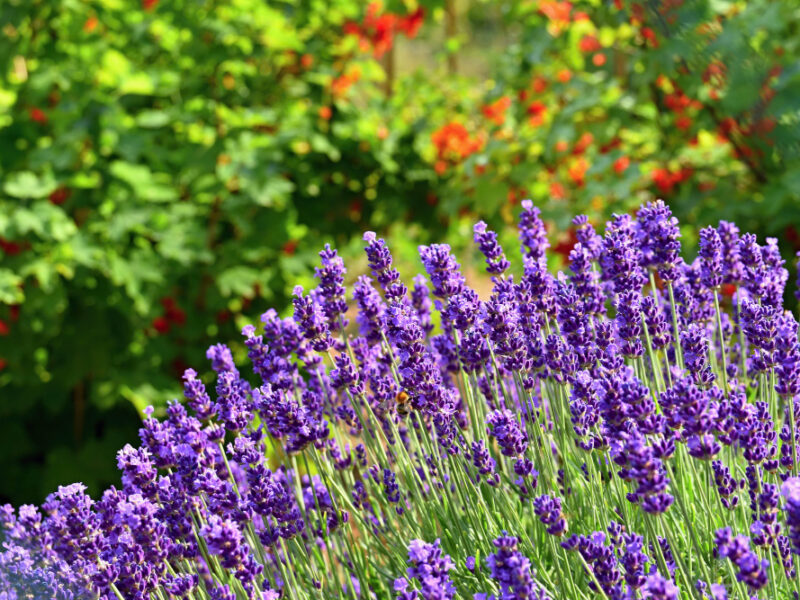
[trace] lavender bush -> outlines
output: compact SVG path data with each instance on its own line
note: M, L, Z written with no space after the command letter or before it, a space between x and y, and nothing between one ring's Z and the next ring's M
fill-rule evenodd
M601 238L583 216L575 219L579 240L569 255L569 271L552 276L546 269L547 237L537 209L525 201L519 225L525 272L513 275L496 235L480 222L473 233L494 282L490 298L483 300L468 286L447 244L419 247L426 276L415 277L411 290L401 281L386 243L369 232L364 237L371 276L359 276L348 299L343 261L331 247L323 249L315 290L295 289L293 319L265 312L260 329L249 325L242 330L255 376L244 378L225 345L212 346L207 355L217 376L213 395L191 368L184 374L185 402L172 402L163 421L146 415L139 447L125 446L117 456L122 483L93 501L80 483L60 488L41 506L3 507L4 548L0 558L0 598L192 599L197 600L342 598L519 600L797 598L800 584L794 558L800 551L800 483L797 453L800 382L798 323L781 305L787 274L773 239L763 246L728 222L700 231L699 255L691 264L682 260L677 221L661 201L609 221Z

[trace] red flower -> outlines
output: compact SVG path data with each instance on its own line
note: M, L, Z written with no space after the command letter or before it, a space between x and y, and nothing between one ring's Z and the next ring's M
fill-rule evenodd
M568 168L568 175L578 187L582 187L585 183L585 176L586 172L589 168L589 162L582 156L574 160Z
M346 22L343 27L344 35L356 35L359 39L359 45L363 51L372 50L375 57L380 59L392 46L395 33L400 32L410 38L416 37L423 22L424 16L424 11L421 7L413 12L403 16L387 12L381 13L383 7L381 2L376 1L369 4L362 23Z
M166 311L166 319L172 323L178 326L184 326L186 319L186 313L181 308L175 307Z
M8 363L7 362L5 359L0 358L0 370L1 370L5 369Z
M481 150L483 146L483 139L479 136L472 137L467 130L462 124L455 122L449 122L431 134L431 139L437 150L437 155L439 159L453 163L459 162L472 154ZM437 165L437 171L440 169Z
M157 6L159 2L159 0L142 0L142 6L145 11L150 11L154 10Z
M668 169L664 168L657 168L652 172L651 177L653 182L665 196L670 194L676 185L688 179L693 173L692 168L682 168L676 172L672 172Z
M576 233L574 228L570 228L567 232L567 237L559 241L553 248L554 252L562 256L566 260L567 260L571 251L578 240L577 239Z
M7 324L4 320L0 319L0 336L4 336L9 334L9 328Z
M64 203L71 195L71 189L64 187L60 187L55 190L49 195L49 201L56 205L60 205Z
M283 245L282 249L283 253L288 256L292 256L295 252L299 243L295 240L289 240Z
M692 119L685 115L680 115L675 121L675 125L678 129L685 130L691 127L692 123Z
M672 192L675 182L671 173L667 169L661 168L657 168L652 172L651 176L654 183L664 195L668 195Z
M38 123L43 124L47 123L48 119L47 115L44 111L37 107L30 108L30 116L32 120Z
M356 65L348 70L347 72L334 79L331 86L333 95L337 97L343 96L352 85L360 79L361 73L360 67Z
M539 5L539 11L549 19L556 27L560 28L566 25L570 22L570 16L572 8L572 4L567 1L560 2L556 0L540 0Z
M566 190L563 185L559 182L555 181L550 184L550 193L554 200L564 200L567 196Z
M170 323L165 317L161 316L155 318L152 323L153 328L160 334L165 334L169 331L170 327Z
M527 108L527 113L529 116L529 121L532 126L537 127L542 125L546 115L547 107L542 101L533 101Z
M99 23L98 18L94 15L90 15L87 19L84 24L83 28L84 32L88 33L92 33L96 28Z
M424 17L424 9L420 6L417 10L405 16L398 19L397 28L409 38L414 38L418 33L423 23Z
M612 150L618 148L623 143L619 137L615 137L607 143L601 146L599 151L604 155Z
M502 97L489 104L484 106L482 109L484 116L498 125L502 125L505 120L505 113L511 104L511 100L509 96L502 96Z
M599 41L595 36L591 35L584 35L581 39L579 43L579 48L581 52L588 53L599 51L602 47Z
M318 113L319 117L323 119L324 120L329 120L332 116L332 111L331 107L327 106L323 106L319 108Z
M6 255L11 256L16 255L20 253L22 249L22 245L16 242L11 241L0 238L0 248Z
M618 175L622 175L628 168L630 164L630 158L626 156L622 156L615 161L613 165L613 169Z
M589 132L584 132L576 143L572 150L572 154L576 156L583 154L587 150L594 140L593 135Z
M658 47L658 41L655 32L651 28L647 27L643 27L641 30L642 35L645 39L648 42L654 47Z

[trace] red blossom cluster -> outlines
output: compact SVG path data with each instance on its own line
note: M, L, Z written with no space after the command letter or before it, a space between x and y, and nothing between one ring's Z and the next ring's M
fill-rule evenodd
M17 242L0 238L0 250L4 253L9 256L14 256L18 254L23 250L27 249L24 243Z
M652 180L663 196L667 196L671 194L675 186L690 178L693 173L693 169L687 167L683 167L675 171L665 168L660 167L653 170L651 174Z
M664 105L676 115L675 124L677 128L685 131L691 127L693 121L690 114L694 113L702 108L702 104L698 100L694 100L690 98L678 88L676 84L672 83L672 87L674 88L674 92L666 94L664 98Z
M161 304L164 309L164 314L153 319L152 326L158 334L166 334L170 329L172 325L179 327L184 326L186 319L186 314L177 304L174 299L170 297L166 297L161 300Z
M538 11L549 20L549 29L555 36L566 28L570 22L575 22L589 20L588 15L584 12L578 11L572 12L573 7L572 3L568 1L548 0L540 0L538 4Z
M8 319L0 319L0 336L5 336L9 335L11 328L11 323L16 323L19 319L20 309L20 305L10 305L8 308ZM2 371L8 364L6 359L0 357L0 371Z
M502 96L493 102L483 106L481 110L485 117L497 125L504 125L507 110L511 105L511 98L508 96Z
M52 204L57 205L62 205L66 200L70 198L72 191L68 188L62 186L53 191L49 196L49 200Z
M422 25L425 11L420 7L414 11L405 15L400 15L388 12L381 12L383 7L381 2L375 1L368 5L366 13L362 22L358 23L352 21L345 23L343 30L346 35L353 35L358 37L361 50L366 52L371 50L376 58L380 58L392 47L395 35L400 32L410 38L415 38Z
M30 116L31 120L37 123L42 124L46 124L48 121L48 117L46 113L41 109L37 107L30 108Z
M339 76L334 78L331 85L331 91L334 97L341 97L348 91L350 87L360 79L361 75L361 68L357 65L352 65L346 72ZM321 118L326 118L324 114L320 114ZM330 114L326 117L330 119Z
M529 122L532 127L539 127L544 123L547 112L547 106L542 102L537 100L530 103L527 108L527 113L529 117Z
M434 166L437 173L441 175L446 171L448 166L457 164L466 158L482 149L485 141L482 135L471 136L463 123L451 122L444 125L432 133L431 138L437 152L437 160Z

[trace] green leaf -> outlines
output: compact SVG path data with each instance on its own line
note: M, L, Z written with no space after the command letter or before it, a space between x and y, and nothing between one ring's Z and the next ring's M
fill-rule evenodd
M128 184L139 198L147 201L158 202L165 202L177 199L177 191L169 185L170 177L165 174L155 174L145 165L136 165L132 163L123 161L116 161L111 164L110 169L111 174Z
M234 295L248 297L252 296L254 284L260 281L260 272L250 267L242 266L235 266L220 273L217 279L217 285L220 292L224 297L229 297Z
M8 269L0 269L0 302L7 304L18 304L24 301L25 296L21 286L23 279Z
M170 117L167 112L156 110L147 110L138 114L136 121L139 126L145 128L157 128L162 127L170 122Z
M56 189L57 185L52 175L48 173L44 175L39 176L30 171L23 171L11 175L4 184L3 189L9 196L20 198L42 198L46 197Z

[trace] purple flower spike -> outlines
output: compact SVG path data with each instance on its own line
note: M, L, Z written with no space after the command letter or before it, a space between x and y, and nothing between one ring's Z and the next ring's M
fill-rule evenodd
M294 319L306 338L317 352L325 352L331 347L332 341L328 323L319 304L310 296L304 296L303 287L299 285L294 288L293 298L294 312Z
M429 246L419 246L418 250L423 264L433 286L433 295L439 298L446 299L461 292L465 286L465 280L460 271L460 266L451 252L449 244L433 244Z
M675 281L679 276L678 264L681 247L680 242L680 233L677 219L673 217L670 209L661 199L640 208L637 214L637 222L638 228L636 236L642 251L642 266L657 269L660 278L666 282Z
M487 265L487 271L491 274L496 275L500 275L508 269L510 265L503 252L503 250L497 240L497 234L493 231L487 231L487 226L485 222L481 221L474 225L474 242L479 245L481 253L485 256Z
M539 208L534 206L531 200L528 199L521 201L522 211L520 215L518 226L523 255L539 263L546 261L546 252L549 247L549 243L545 226L540 216L541 212Z
M554 536L561 537L566 533L568 527L566 521L561 512L562 507L560 498L552 498L548 495L544 495L537 497L534 501L534 511L542 523L547 526L547 532Z
M649 600L678 600L680 592L678 588L673 581L666 579L655 571L647 579L643 592L643 598Z
M703 284L710 289L717 289L723 283L723 248L721 239L717 230L712 227L706 227L700 231L699 250L699 256L701 260L701 277Z
M534 574L529 559L518 550L518 539L504 533L502 536L495 539L493 543L497 550L487 557L486 563L490 570L492 579L500 586L500 596L476 594L475 598L482 597L488 600L550 600L548 595L534 579Z
M400 592L397 600L450 600L455 597L456 589L449 576L449 571L456 567L449 555L443 554L438 538L432 545L416 538L410 542L408 548L408 561L407 578L401 578L394 581L394 590ZM420 589L409 590L411 579Z
M342 258L338 256L337 249L332 249L327 243L324 248L319 254L323 265L315 269L315 276L320 280L319 291L322 302L322 307L329 323L334 324L338 329L340 316L343 320L341 324L342 328L348 324L344 316L347 310L347 303L345 297L344 276L346 272Z

